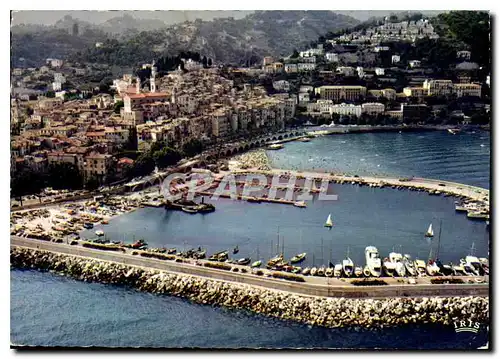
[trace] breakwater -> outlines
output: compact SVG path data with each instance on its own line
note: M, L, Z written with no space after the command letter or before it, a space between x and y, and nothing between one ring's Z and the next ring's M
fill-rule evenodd
M373 299L325 298L293 294L255 286L169 272L51 252L13 246L10 251L11 267L56 272L67 275L79 280L123 285L127 285L147 292L184 297L196 303L243 309L273 317L326 327L358 326L369 327L393 326L411 323L419 324L430 323L440 323L446 325L453 325L454 321L468 319L482 323L488 323L489 301L487 297L472 296L464 297L429 297Z

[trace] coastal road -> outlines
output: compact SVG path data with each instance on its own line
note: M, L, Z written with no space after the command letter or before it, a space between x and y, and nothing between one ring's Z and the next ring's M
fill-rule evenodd
M445 284L431 284L426 280L418 278L418 284L407 284L399 283L396 278L384 279L389 285L377 286L356 286L340 279L315 277L305 277L306 282L294 282L246 273L232 272L204 267L193 263L180 263L136 256L126 253L111 252L70 245L11 236L11 246L23 247L30 249L48 251L55 253L105 261L126 265L196 276L207 278L212 280L232 282L303 295L325 297L377 298L398 297L441 296L489 296L489 283Z

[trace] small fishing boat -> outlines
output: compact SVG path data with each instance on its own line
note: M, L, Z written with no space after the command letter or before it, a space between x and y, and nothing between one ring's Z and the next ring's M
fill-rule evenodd
M396 264L392 262L387 258L385 258L382 265L384 274L389 277L394 277L396 273Z
M348 257L342 261L342 270L344 275L349 278L350 277L353 275L354 269L354 265L352 260Z
M294 266L291 271L291 273L295 274L299 274L301 272L302 268L298 266Z
M302 208L306 208L307 206L305 201L297 201L296 203L295 201L293 205L296 207Z
M239 249L237 245L233 250L233 254L237 254L239 251Z
M308 267L307 267L303 269L301 273L304 275L309 275L311 271L312 270Z
M193 257L196 259L204 259L206 256L206 250L201 250L201 248L199 248L198 251L194 252Z
M329 214L326 221L324 226L331 229L333 227L333 223L332 219L331 214Z
M410 255L406 254L403 257L403 262L405 266L407 272L410 276L414 276L418 274L417 273L414 262L411 257Z
M414 263L418 276L423 277L427 276L426 266L424 261L422 260L416 259Z
M355 267L354 274L357 277L361 277L363 274L363 268L361 267Z
M486 258L479 258L479 260L482 266L483 270L486 275L489 275L489 260Z
M298 141L303 142L310 142L310 139L307 137L301 137L303 138L299 138Z
M284 145L282 144L272 144L267 147L268 150L278 150L284 148Z
M452 266L452 270L454 274L454 275L459 276L466 276L467 274L465 270L465 269L462 264L458 264L460 265L454 265Z
M95 234L98 236L103 236L104 234L105 233L101 230L97 230L96 232L95 230Z
M369 277L371 276L371 272L369 267L367 266L366 265L363 269L363 274L365 277Z
M333 268L329 267L330 268L326 268L325 272L325 276L328 277L332 277L334 276L334 272Z
M192 214L196 214L198 211L198 210L191 208L186 207L182 207L181 210L186 213Z
M317 274L318 269L316 267L312 267L310 271L310 275L312 276L316 276Z
M103 219L101 222L101 224L106 225L110 223L108 221Z
M250 258L242 258L238 260L237 263L241 265L246 265L250 264L251 260Z
M342 264L339 263L334 266L334 276L338 278L342 275L342 272L343 268Z
M260 260L253 262L251 265L252 268L257 268L261 266L262 265L262 261Z
M93 228L93 224L88 222L87 222L83 224L83 227L87 229L91 229Z
M167 254L168 254L172 255L176 253L176 248L169 248L171 249L167 249Z
M299 263L305 260L306 256L307 253L301 253L291 258L290 261L292 264L295 263Z
M319 276L324 276L325 274L325 270L326 270L325 266L322 266L318 269L317 274Z
M428 228L427 232L425 233L425 237L430 238L431 238L435 235L434 234L432 227L432 223L431 223Z
M426 268L428 276L436 276L441 274L440 269L436 262L437 261L430 259L432 260L429 260Z
M389 259L393 264L394 262L396 274L400 277L404 277L406 275L406 271L405 266L403 262L403 257L400 253L392 252L389 255Z

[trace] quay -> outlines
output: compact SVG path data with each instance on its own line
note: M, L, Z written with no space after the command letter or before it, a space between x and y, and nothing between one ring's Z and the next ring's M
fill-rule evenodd
M79 245L72 245L11 236L11 248L22 248L42 253L48 252L66 256L73 256L137 267L159 270L169 273L179 273L219 281L236 283L290 293L318 297L370 298L419 297L460 297L464 296L485 297L489 296L489 276L481 277L484 283L476 283L469 277L452 277L463 280L464 284L432 284L429 278L416 278L416 283L410 284L405 278L383 278L387 285L379 286L361 286L352 284L353 279L346 279L315 277L304 277L304 282L292 282L267 276L271 271L264 269L260 270L262 275L253 274L249 267L235 265L231 266L241 269L237 272L227 271L202 266L208 261L196 260L169 261L132 255L133 250L127 249L122 252L113 252L83 247ZM242 267L246 269L246 273L241 272Z

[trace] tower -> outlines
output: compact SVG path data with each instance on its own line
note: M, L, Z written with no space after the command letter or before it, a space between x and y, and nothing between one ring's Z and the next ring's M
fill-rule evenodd
M141 80L139 76L136 79L136 94L140 94L141 90Z
M155 78L156 76L156 72L157 68L155 66L155 61L153 61L151 68L150 86L150 92L154 93L155 91L156 93L156 82Z
M171 95L171 103L174 104L176 103L176 88L174 85Z

